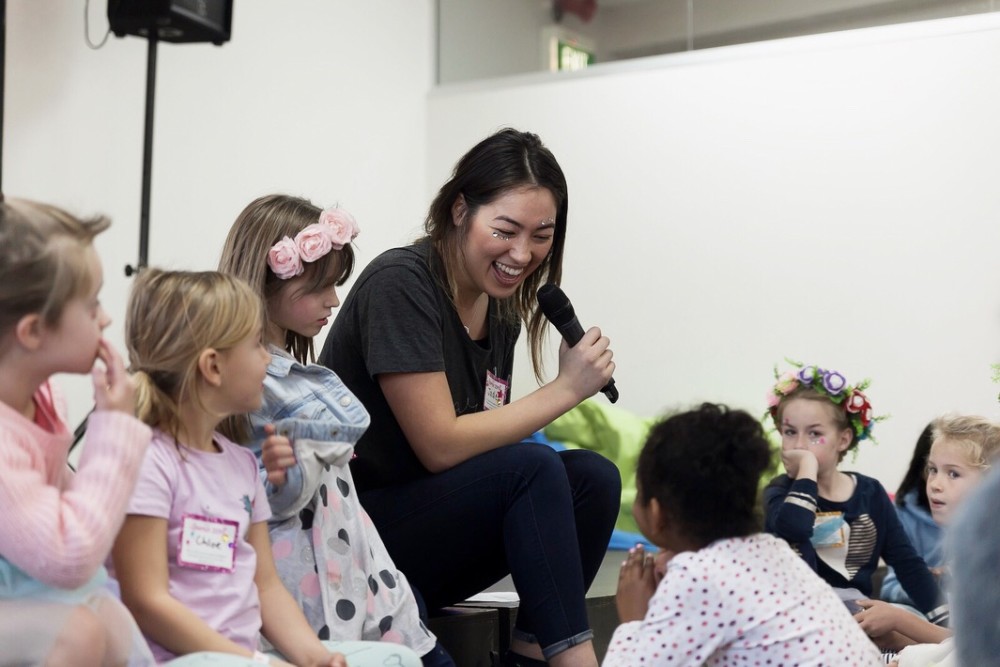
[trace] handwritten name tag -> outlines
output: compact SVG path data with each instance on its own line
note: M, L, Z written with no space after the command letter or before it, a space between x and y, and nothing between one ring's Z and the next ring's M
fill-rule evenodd
M182 526L177 561L180 566L208 571L231 572L235 569L236 544L239 526L238 522L221 519L188 514L182 517Z

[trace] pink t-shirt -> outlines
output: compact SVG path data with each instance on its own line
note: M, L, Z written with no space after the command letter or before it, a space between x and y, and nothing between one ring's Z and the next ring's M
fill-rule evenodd
M667 572L650 601L645 620L621 624L615 632L603 663L604 667L663 666L753 666L788 667L849 665L853 667L882 664L879 653L832 589L783 541L765 533L742 538L723 539L697 551L680 553L669 562Z
M127 513L168 519L168 546L169 592L174 598L183 603L213 628L231 640L251 650L257 650L261 619L258 593L254 580L256 569L256 553L246 538L251 524L268 520L271 514L253 454L216 433L215 440L222 452L210 453L182 447L180 452L171 437L156 429L146 455L135 491ZM236 523L235 557L230 572L179 564L178 559L183 524L192 525L192 521L219 520ZM150 646L157 660L164 661L176 656L151 640Z

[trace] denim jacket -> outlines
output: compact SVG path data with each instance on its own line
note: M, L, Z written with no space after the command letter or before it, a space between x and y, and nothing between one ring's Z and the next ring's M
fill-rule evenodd
M264 482L273 516L268 524L276 570L316 633L332 640L390 641L405 644L422 655L434 649L436 639L419 619L419 609L405 575L398 571L368 515L360 504L349 465L356 443L371 422L367 410L332 371L323 366L299 364L283 350L271 346L272 358L265 381L262 407L251 415L252 447L260 462L265 424L273 424L278 434L290 438L297 463L287 470L287 482L278 488ZM391 633L384 619L391 619Z
M313 498L320 469L326 465L345 466L353 456L353 447L370 423L369 413L333 371L322 366L301 364L281 349L269 345L272 356L264 383L263 406L249 416L252 430L250 447L257 456L273 516L272 521L281 521L302 509ZM261 448L265 437L264 424L273 424L277 433L291 439L297 461L296 465L288 469L286 483L279 488L266 481L266 473L261 462Z

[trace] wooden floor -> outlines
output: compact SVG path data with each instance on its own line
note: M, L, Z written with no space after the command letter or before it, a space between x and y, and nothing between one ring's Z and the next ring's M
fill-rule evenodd
M501 654L509 647L512 626L516 618L517 602L510 599L515 592L512 580L507 577L485 591L482 598L495 594L491 599L466 602L446 610L444 614L430 619L429 626L460 667L491 667L490 653ZM617 612L614 599L620 566L626 555L624 551L609 551L587 595L587 612L594 635L594 644L598 659L602 659L617 623Z

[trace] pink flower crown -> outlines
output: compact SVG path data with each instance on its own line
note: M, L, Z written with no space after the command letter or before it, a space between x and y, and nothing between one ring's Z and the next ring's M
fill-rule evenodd
M844 410L858 441L870 438L874 424L887 418L887 416L874 417L870 403L864 392L870 384L870 380L866 379L856 385L848 385L846 378L839 372L787 360L799 369L779 374L776 364L774 371L776 382L767 395L768 411L777 428L777 408L781 400L800 386L807 386L829 398L833 403Z
M267 262L269 267L279 279L286 280L302 274L304 270L303 263L311 263L326 255L332 250L340 250L358 236L360 229L353 216L344 209L332 208L321 212L318 222L310 224L299 232L294 239L285 236L271 247L268 253Z

